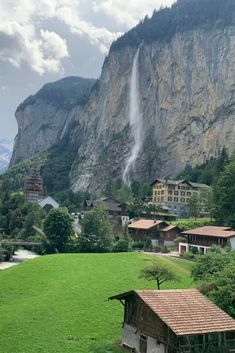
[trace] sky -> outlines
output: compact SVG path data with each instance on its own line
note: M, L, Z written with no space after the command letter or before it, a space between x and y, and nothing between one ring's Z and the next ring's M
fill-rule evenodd
M0 0L0 139L13 140L17 132L17 125L14 115L17 106L30 95L35 93L46 83L68 76L78 76L96 78L100 75L102 64L112 42L129 29L136 25L147 13L150 17L154 9L158 9L162 6L170 6L175 0L37 0Z

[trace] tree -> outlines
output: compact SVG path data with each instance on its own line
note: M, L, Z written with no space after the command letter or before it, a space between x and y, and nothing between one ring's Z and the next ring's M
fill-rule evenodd
M218 249L218 247L214 247L212 251L203 256L199 257L196 264L193 268L191 273L193 280L197 282L199 289L202 293L206 295L213 301L222 309L235 318L235 254L232 252L224 252Z
M49 249L47 244L46 246L48 251L53 252L64 252L66 249L66 245L70 237L73 233L72 221L69 214L67 210L63 208L56 209L52 209L47 216L44 222L43 226L43 230L48 241L50 245Z
M226 253L220 253L213 251L209 252L203 256L198 257L195 265L192 270L191 274L194 281L200 281L209 279L214 275L223 270L230 261L230 256Z
M211 220L212 219L213 213L213 201L212 188L203 188L199 194L199 202L201 206L201 208L204 208L206 212L208 212L210 216Z
M83 219L81 222L82 229L82 233L80 237L80 245L81 251L86 252L107 252L111 250L113 243L113 231L112 226L108 220L107 212L104 208L100 206L96 206L90 211L85 214Z
M140 273L140 278L143 278L149 281L151 281L153 280L157 282L157 289L160 290L160 287L163 283L167 281L171 281L178 280L178 278L174 272L168 268L157 264L155 264L150 267L143 269Z
M188 203L189 207L190 215L194 217L195 219L197 218L199 214L200 202L198 195L195 192L190 198Z
M233 154L229 163L224 169L221 173L218 179L213 188L213 214L217 222L221 224L227 224L233 227L235 226L235 205L234 201L235 197L235 154Z

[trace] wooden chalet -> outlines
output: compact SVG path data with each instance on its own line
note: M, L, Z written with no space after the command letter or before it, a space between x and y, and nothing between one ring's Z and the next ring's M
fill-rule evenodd
M187 290L152 290L132 291L113 296L108 299L118 299L124 307L123 335L122 340L123 347L133 352L140 353L197 353L201 352L206 353L216 352L224 353L235 352L235 320L219 308L197 290L195 289Z
M164 221L160 220L152 220L142 219L128 225L128 229L132 239L135 241L144 241L150 238L152 242L152 246L155 247L168 246L172 246L174 240L180 233L179 228L174 226L170 225Z
M228 246L231 250L235 250L235 231L228 227L206 226L201 227L185 231L181 233L186 239L186 243L179 243L179 252L181 253L190 251L193 248L197 248L198 252L204 255L213 245L217 245L221 247L225 247Z
M119 201L115 199L110 197L106 197L98 200L85 200L84 203L84 208L85 210L89 210L98 205L103 206L106 210L109 216L120 216L124 214L125 214L126 208L126 204Z

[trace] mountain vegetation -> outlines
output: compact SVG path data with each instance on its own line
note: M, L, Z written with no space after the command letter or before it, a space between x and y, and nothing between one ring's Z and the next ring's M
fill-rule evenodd
M170 7L172 8L163 7L158 11L154 11L152 17L148 19L148 16L135 27L125 34L112 44L111 51L118 50L127 45L137 47L143 42L147 43L151 43L155 41L166 42L171 40L173 36L177 33L194 30L196 28L208 29L209 28L222 28L235 24L235 4L233 0L179 0Z
M67 77L62 79L55 82L45 84L35 95L29 97L21 104L19 106L16 111L23 110L27 105L34 104L36 100L40 99L47 103L54 105L59 108L66 110L71 110L74 106L79 105L84 105L87 101L92 87L97 80L91 79L87 79L79 77Z
M203 164L202 165L198 165L194 167L188 164L182 172L177 175L177 179L184 179L189 180L193 182L203 183L207 185L212 185L214 181L218 178L219 174L223 171L225 166L229 163L229 158L227 150L223 147L220 152L218 156L210 159Z

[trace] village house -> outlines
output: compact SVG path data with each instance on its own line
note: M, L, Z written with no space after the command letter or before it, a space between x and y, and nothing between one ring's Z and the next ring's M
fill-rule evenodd
M39 200L38 201L39 206L47 213L52 209L56 209L59 208L59 203L50 196L48 196L44 198Z
M85 200L84 203L84 208L85 210L89 210L98 205L99 205L105 208L109 216L118 216L125 215L126 213L126 204L119 201L114 198L110 197L106 197L96 200Z
M123 347L133 352L140 353L198 353L203 351L203 353L212 352L216 348L222 348L219 352L224 353L235 352L235 320L220 309L196 289L191 289L187 290L150 290L132 291L113 296L109 298L111 300L116 299L120 301L124 307L124 317L122 343Z
M159 247L170 246L174 245L174 241L180 233L180 231L178 227L169 224L164 221L160 220L153 220L141 219L128 225L129 234L134 241L145 241L150 237L153 247Z
M196 183L185 180L179 180L175 181L166 179L157 179L151 184L152 188L152 202L161 206L169 208L172 213L176 213L178 217L188 217L190 212L189 211L189 201L192 195L200 192L204 189L209 188L209 186L205 184ZM203 213L206 211L203 206L200 211Z
M185 231L181 233L186 239L186 243L179 243L179 253L182 253L190 251L194 248L196 248L200 254L205 254L213 245L217 245L223 248L228 246L231 250L235 250L235 231L228 227L208 226L201 227Z

